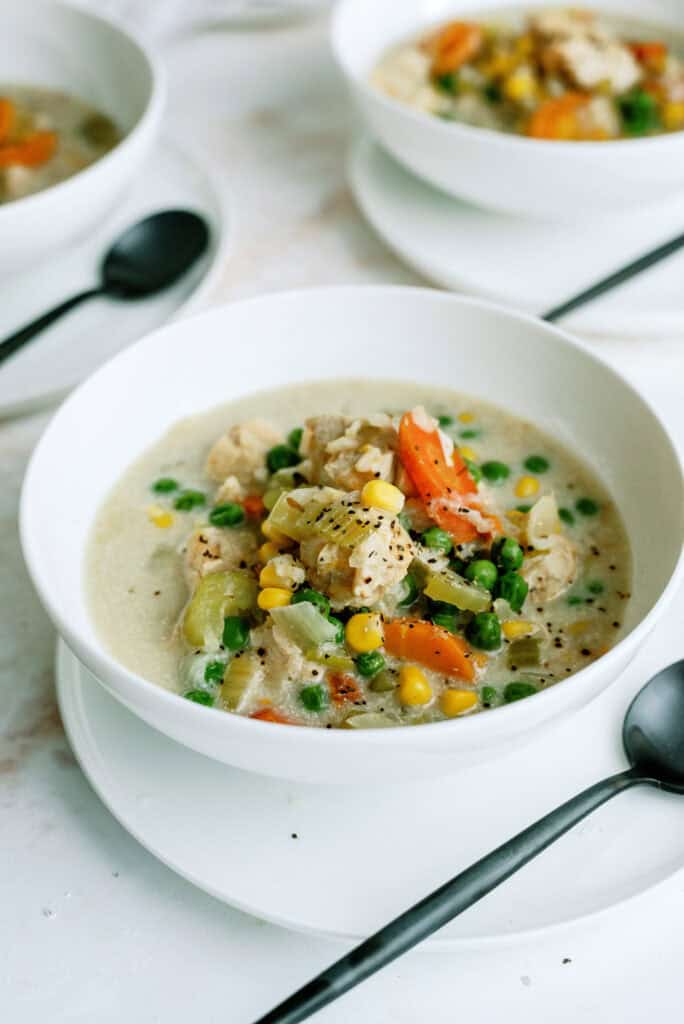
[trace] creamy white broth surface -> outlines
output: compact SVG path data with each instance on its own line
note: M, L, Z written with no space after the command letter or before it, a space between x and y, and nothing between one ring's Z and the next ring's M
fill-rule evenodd
M225 650L209 652L190 649L178 626L191 593L183 569L188 535L206 524L218 486L206 476L205 465L211 447L229 427L260 417L283 435L325 410L354 418L385 412L396 416L421 405L432 415L452 418L443 430L480 468L496 460L510 469L506 480L479 482L478 499L500 518L504 535L524 539L525 510L545 495L553 495L562 515L561 529L577 560L573 581L555 600L537 601L530 592L520 612L495 604L501 622L528 622L536 631L537 663L530 659L530 647L505 637L496 651L475 651L477 678L463 683L419 663L432 696L420 705L404 705L398 697L403 660L385 654L386 687L371 690L371 680L356 676L361 696L349 706L330 702L317 711L302 706L302 688L328 686L325 664L295 661L294 677L278 678L278 670L266 667L264 680L232 710L252 715L267 707L300 724L338 727L368 713L388 716L390 725L444 720L443 697L446 688L472 692L478 700L463 710L466 714L503 703L505 687L520 680L540 690L566 678L604 653L619 637L632 582L629 547L619 512L593 472L568 450L534 426L492 406L445 389L388 381L338 381L297 385L276 391L258 393L178 423L128 469L101 507L90 538L86 568L86 583L92 616L103 643L124 666L178 694L206 690L214 707L226 710L220 680L204 681L199 670L214 656L227 664L236 656ZM184 488L206 493L207 505L186 511L173 509L176 493L156 494L151 487L160 478L173 478ZM268 623L269 614L256 611L249 622L256 631L249 645L264 649L262 618ZM532 455L541 458L542 471L530 472L524 464ZM535 494L520 497L521 480L539 485ZM488 556L485 543L464 549L467 555ZM419 602L420 613L411 608L384 614L427 617ZM244 528L258 535L250 550L265 541L257 526ZM522 573L539 551L526 550ZM333 614L348 619L354 607L333 610ZM346 659L358 659L358 652L345 648ZM256 560L251 554L246 563L248 572ZM421 530L410 533L418 544Z

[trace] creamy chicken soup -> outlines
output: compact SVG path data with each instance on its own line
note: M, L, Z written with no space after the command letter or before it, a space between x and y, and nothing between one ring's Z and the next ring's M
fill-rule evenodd
M511 10L478 19L452 21L390 49L374 69L371 80L379 90L413 108L447 120L549 140L594 141L651 136L684 128L684 62L661 30L636 21L603 17L589 10L544 8L528 12Z
M29 86L0 85L0 204L32 194L64 180L98 160L118 143L120 135L113 121L104 114L77 98L54 90Z
M207 707L275 722L348 729L428 723L475 713L536 694L600 658L619 638L630 588L630 552L619 512L590 468L538 428L488 404L445 390L395 382L348 381L307 384L255 395L178 423L128 470L100 509L89 545L86 585L97 630L115 658L142 676Z

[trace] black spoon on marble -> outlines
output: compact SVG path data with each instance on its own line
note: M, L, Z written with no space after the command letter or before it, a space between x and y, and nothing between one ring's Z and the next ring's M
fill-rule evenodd
M93 297L106 295L125 300L141 299L161 291L176 282L205 252L209 244L210 232L206 221L199 215L189 210L173 209L153 214L127 228L112 245L104 257L101 267L99 284L68 299L0 342L0 364L56 320L83 302Z
M658 673L635 697L625 716L622 737L629 768L594 785L565 803L465 870L364 941L258 1020L255 1024L298 1024L414 946L489 893L589 814L614 796L635 785L646 784L677 794L684 794L684 661L679 661Z

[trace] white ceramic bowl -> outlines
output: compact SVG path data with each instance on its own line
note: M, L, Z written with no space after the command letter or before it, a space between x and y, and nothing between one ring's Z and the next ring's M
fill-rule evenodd
M162 328L112 360L77 390L56 413L36 449L26 475L21 504L21 536L27 565L45 607L69 646L116 698L161 732L213 758L260 773L319 782L385 780L448 773L477 760L490 758L529 738L553 720L590 701L620 675L664 609L682 572L681 550L684 533L684 484L678 455L655 414L621 377L560 331L537 320L481 302L428 290L381 287L357 287L285 293L234 304ZM532 420L583 454L606 482L622 510L633 548L635 584L625 623L625 636L609 653L574 676L525 701L465 719L418 727L353 732L273 725L197 706L140 678L113 659L96 634L85 597L83 582L85 544L100 504L126 467L176 420L258 389L277 387L299 379L335 378L355 374L376 378L397 378L444 385L490 400Z
M132 182L157 135L165 98L164 73L155 58L122 27L92 13L51 0L23 0L19 3L0 2L0 65L3 83L45 86L75 94L112 117L125 137L115 148L95 163L64 181L35 194L0 205L0 275L9 274L34 264L81 236L113 209L128 185Z
M684 131L652 138L595 143L545 141L448 122L416 111L382 94L369 83L370 72L386 48L454 17L473 16L510 7L523 10L525 5L507 0L340 0L332 24L332 49L369 131L396 159L430 183L455 196L490 208L539 218L566 219L660 199L683 188L681 168L684 160ZM667 26L665 37L676 38L684 52L684 17L680 0L601 0L597 9ZM564 6L557 0L542 0L530 6Z

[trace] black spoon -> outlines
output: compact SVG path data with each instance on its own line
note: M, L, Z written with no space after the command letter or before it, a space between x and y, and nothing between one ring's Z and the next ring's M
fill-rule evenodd
M468 868L398 917L332 965L255 1023L260 1024L298 1024L437 930L490 892L590 813L615 795L637 784L649 784L670 792L684 794L684 661L680 661L657 674L637 695L628 710L623 725L623 742L630 768L598 783L568 801Z
M6 359L54 321L81 303L95 296L107 295L124 299L138 299L154 294L171 285L187 271L207 249L210 235L206 221L196 213L178 209L156 213L131 226L113 243L102 262L99 285L77 294L12 334L0 342L0 363Z

